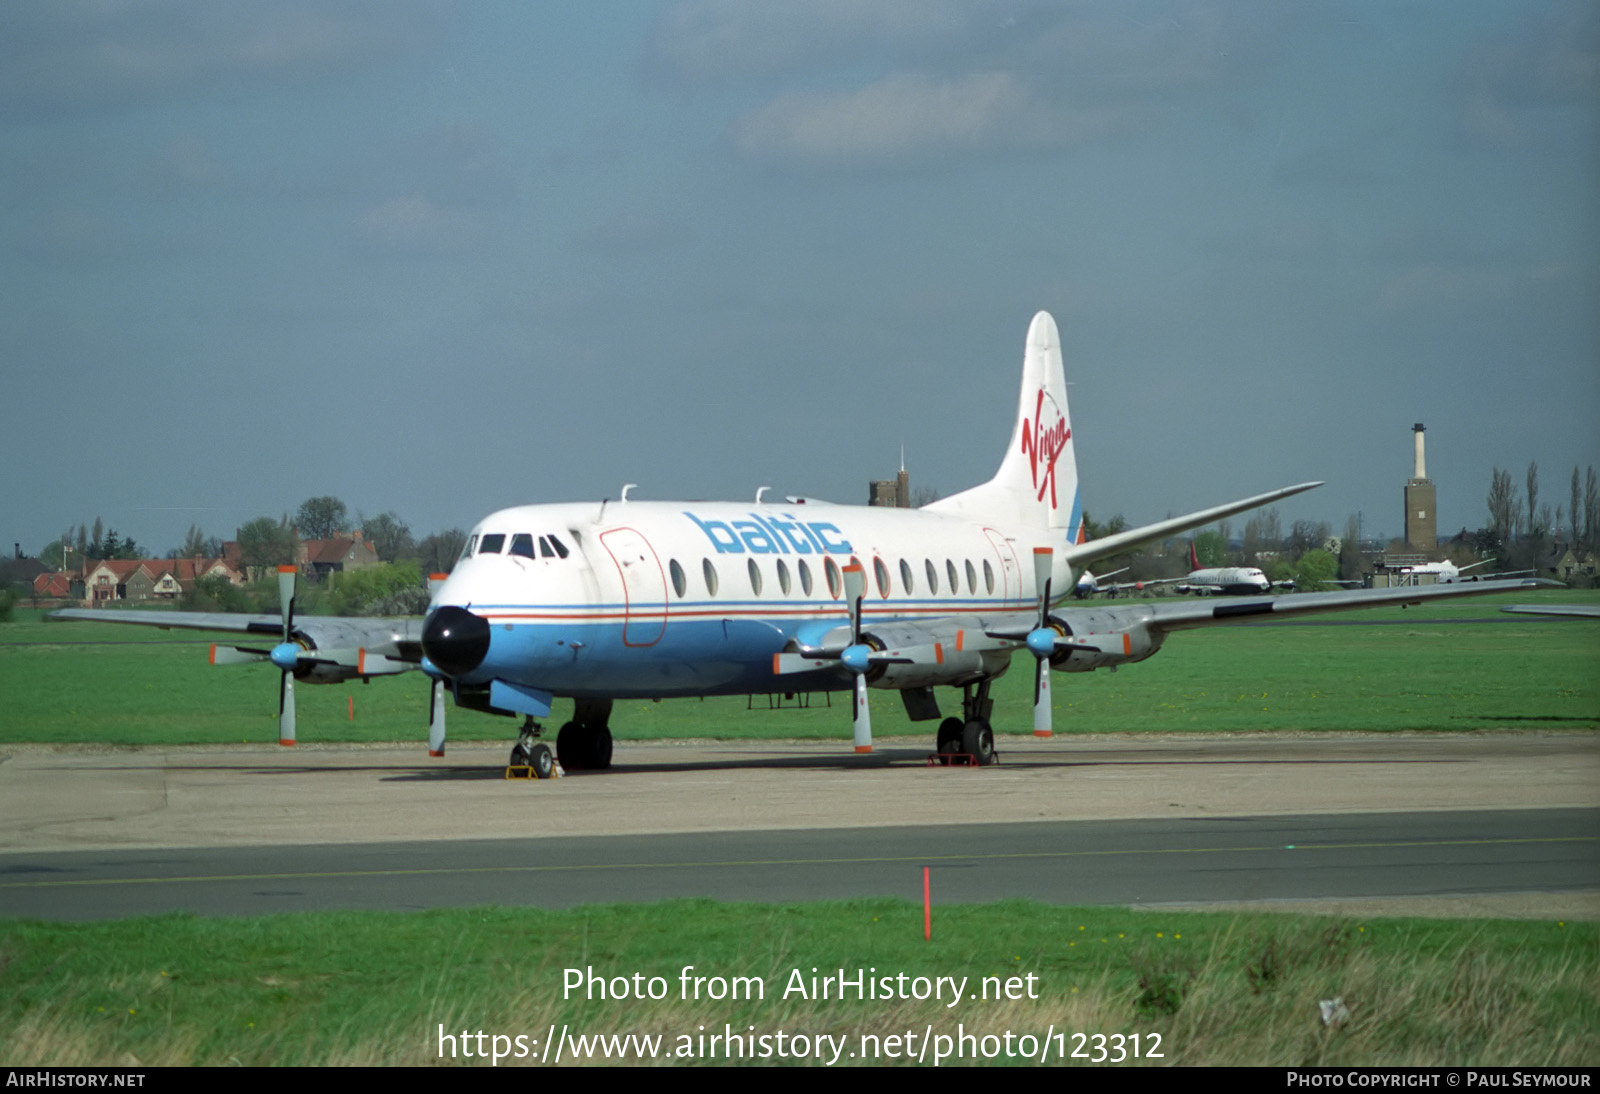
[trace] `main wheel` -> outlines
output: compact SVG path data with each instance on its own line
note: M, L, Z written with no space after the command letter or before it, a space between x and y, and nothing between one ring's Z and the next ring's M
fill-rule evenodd
M965 724L962 733L962 751L973 756L977 765L986 766L995 762L995 754L992 729L986 721L976 719Z
M603 725L592 728L590 744L590 769L595 770L605 770L611 766L613 751L613 739L608 727Z
M551 777L554 769L555 758L546 744L541 743L533 746L529 753L529 764L538 778L546 779Z
M571 770L579 770L589 766L585 761L586 756L584 727L573 720L562 725L557 735L556 744L557 755L564 769Z
M954 717L943 719L939 726L936 739L936 750L943 758L940 763L949 764L948 755L962 752L963 723L961 719Z

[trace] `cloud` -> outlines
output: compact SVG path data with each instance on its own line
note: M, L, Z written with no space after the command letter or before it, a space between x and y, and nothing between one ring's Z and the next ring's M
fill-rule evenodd
M256 4L241 0L168 0L156 3L95 2L91 0L56 0L43 4L0 5L0 112L113 110L171 97L199 87L279 80L296 82L344 73L361 66L425 48L442 34L448 9L434 0L282 0Z
M1069 111L1041 101L1018 76L1005 72L982 72L944 81L919 73L897 73L857 90L834 94L795 94L784 96L736 120L728 133L735 147L750 158L821 162L846 160L883 162L958 151L1058 145L1134 124L1139 112L1118 106Z
M1471 139L1494 146L1517 147L1563 141L1560 119L1569 113L1583 119L1593 140L1593 105L1600 92L1600 7L1581 1L1562 5L1554 15L1476 48L1463 64L1458 110L1462 131Z
M481 244L488 237L488 225L483 217L472 211L441 206L422 196L413 195L397 198L369 208L359 215L355 223L355 236L360 251L375 257L437 257L457 254Z
M657 66L679 77L698 80L761 77L868 55L916 53L961 39L983 13L958 0L816 0L776 3L766 0L694 0L669 7L652 29L648 52Z

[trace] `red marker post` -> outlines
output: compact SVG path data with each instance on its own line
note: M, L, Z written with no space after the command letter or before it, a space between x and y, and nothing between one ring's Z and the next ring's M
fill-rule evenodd
M923 870L924 894L925 941L931 941L931 908L929 867L925 866Z

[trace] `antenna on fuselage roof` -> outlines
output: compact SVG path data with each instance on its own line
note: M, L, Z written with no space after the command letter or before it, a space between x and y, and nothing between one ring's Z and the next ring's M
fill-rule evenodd
M757 488L755 499L755 504L761 504L764 493L771 488L769 485L763 485Z
M637 483L625 483L622 488L619 501L625 504L628 500L628 494L630 490L638 485Z

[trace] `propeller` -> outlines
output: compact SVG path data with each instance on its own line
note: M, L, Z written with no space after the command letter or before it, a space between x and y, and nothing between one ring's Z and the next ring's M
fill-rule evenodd
M1033 716L1034 735L1038 737L1053 736L1050 688L1050 656L1055 650L1057 631L1049 625L1048 616L1052 577L1053 549L1049 547L1036 547L1034 551L1035 586L1040 590L1038 618L1034 630L1027 635L1026 644L1037 660Z
M442 757L445 751L446 733L446 692L449 685L425 657L421 666L430 679L430 710L428 751L430 756ZM430 573L428 580L430 609L448 575L444 573Z
M283 620L283 641L271 651L270 658L281 670L280 687L280 745L288 747L296 745L296 728L293 675L299 655L299 647L291 641L297 569L295 565L280 565L278 569L279 597Z
M866 675L871 666L872 648L861 641L861 616L866 584L864 570L857 561L843 567L843 579L850 612L851 643L840 655L841 662L855 675L854 688L853 718L855 750L859 753L871 752L872 748L870 709L868 701Z

